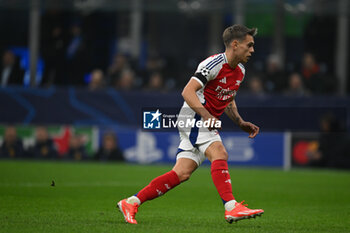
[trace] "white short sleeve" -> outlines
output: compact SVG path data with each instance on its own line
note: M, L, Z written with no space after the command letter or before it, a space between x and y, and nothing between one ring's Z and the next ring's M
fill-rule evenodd
M195 79L203 85L201 86L205 86L207 82L212 80L215 79L221 69L223 64L224 64L225 59L223 54L217 54L206 59L200 63L195 73L192 78Z

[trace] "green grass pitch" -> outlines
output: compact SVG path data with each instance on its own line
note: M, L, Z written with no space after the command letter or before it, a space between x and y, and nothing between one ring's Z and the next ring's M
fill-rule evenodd
M177 187L162 197L146 203L140 208L137 215L138 225L130 225L125 223L115 206L117 201L137 192L153 178L169 170L171 165L140 165L118 164L13 161L0 161L0 232L104 232L145 232L149 233L194 232L294 232L350 232L350 171L314 170L294 170L287 172L275 169L242 168L230 167L231 178L235 197L239 201L246 200L250 208L264 208L264 216L231 224L225 223L222 203L212 183L209 166L203 166L196 171L189 181ZM50 186L53 179L56 186Z

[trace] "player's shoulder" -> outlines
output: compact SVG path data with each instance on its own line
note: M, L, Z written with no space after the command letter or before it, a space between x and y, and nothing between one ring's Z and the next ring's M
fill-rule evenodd
M204 67L210 70L217 66L226 62L226 58L224 54L225 53L220 53L211 56L207 58L200 63L200 66Z
M238 66L239 68L243 74L244 76L245 74L245 68L243 64L241 63L239 63Z

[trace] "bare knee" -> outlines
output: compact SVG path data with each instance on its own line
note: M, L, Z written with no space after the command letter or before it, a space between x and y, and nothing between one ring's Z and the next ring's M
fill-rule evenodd
M192 173L190 172L183 171L178 173L177 174L179 178L180 182L184 182L188 180L189 180L190 177Z
M218 156L214 156L214 159L211 161L218 160L223 160L227 161L228 159L228 152L227 154L226 150L222 151Z
M214 142L209 146L205 152L206 157L208 158L210 162L213 162L215 160L228 160L228 154L225 148L221 142Z
M198 166L193 160L186 158L182 158L178 159L175 165L172 170L176 172L181 183L189 179L191 175L196 169Z

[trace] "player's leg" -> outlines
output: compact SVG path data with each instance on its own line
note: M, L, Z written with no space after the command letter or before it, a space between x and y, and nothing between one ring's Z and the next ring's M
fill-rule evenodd
M232 193L232 189L230 175L228 169L227 161L228 159L228 155L221 141L216 141L211 143L205 151L205 154L211 163L211 173L214 184L218 192L224 203L230 202L235 199Z
M192 173L197 167L197 164L193 160L186 158L179 158L176 163L172 170L154 179L144 188L135 195L141 202L137 204L141 204L146 201L151 200L166 193L168 191L172 189L182 182L188 180Z
M188 158L179 158L174 166L172 170L175 171L178 176L181 183L188 180L194 171L198 168L198 164L193 160Z
M211 163L211 173L214 184L224 204L225 208L225 218L229 223L243 219L253 217L260 216L264 211L260 209L253 210L248 208L241 203L237 203L232 193L232 188L230 175L228 169L228 163L227 165L228 155L226 150L221 141L215 141L210 144L207 148L201 148L204 149L206 157L208 158Z
M154 179L145 187L141 190L135 195L123 200L118 203L118 207L123 214L126 222L137 224L137 222L135 219L135 214L137 213L138 207L146 201L151 200L160 196L164 194L175 187L179 184L189 179L191 175L196 169L198 165L194 160L187 158L178 158L176 163L172 170Z

